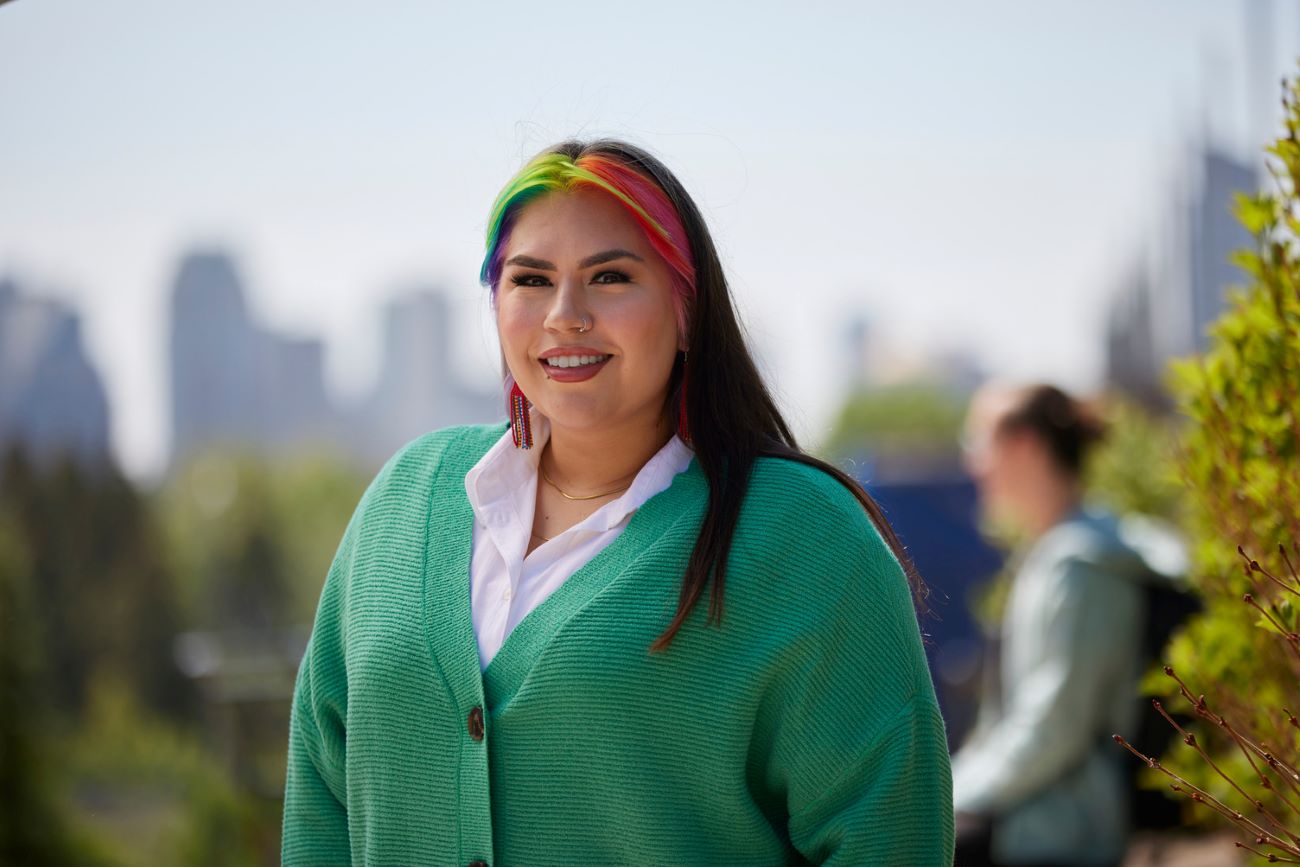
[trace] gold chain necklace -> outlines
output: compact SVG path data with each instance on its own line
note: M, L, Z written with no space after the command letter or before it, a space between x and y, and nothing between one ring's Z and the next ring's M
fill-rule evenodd
M607 492L584 496L577 496L569 494L559 487L549 476L539 460L538 467L544 480L554 488L560 495L569 500L574 501L582 501L591 500L612 495L623 491L630 487L631 482L619 488Z

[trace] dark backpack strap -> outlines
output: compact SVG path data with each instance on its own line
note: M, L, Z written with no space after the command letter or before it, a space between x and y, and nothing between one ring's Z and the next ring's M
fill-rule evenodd
M1160 663L1164 658L1167 646L1176 631L1203 608L1199 597L1190 591L1161 580L1144 584L1143 670ZM1124 757L1130 795L1130 819L1133 830L1163 830L1181 825L1181 803L1168 796L1165 791L1145 788L1140 785L1139 776L1146 765L1125 750ZM1138 694L1135 698L1138 704L1135 716L1135 728L1128 740L1140 752L1153 757L1162 756L1175 736L1175 731L1152 705L1150 696ZM1182 724L1188 719L1178 714L1172 715Z

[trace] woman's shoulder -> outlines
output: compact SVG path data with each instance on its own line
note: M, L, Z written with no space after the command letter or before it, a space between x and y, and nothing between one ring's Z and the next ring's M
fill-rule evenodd
M728 566L728 593L733 592L732 575L739 577L733 589L761 600L761 606L778 612L787 627L836 642L844 638L865 659L893 659L895 664L883 667L912 684L922 683L925 675L912 591L905 571L862 501L841 479L819 466L786 458L761 458L753 470Z
M390 458L381 472L405 472L417 469L425 469L446 461L468 461L471 467L503 435L507 427L504 422L452 426L426 433L406 443Z
M840 479L818 466L783 457L763 457L756 462L745 499L738 534L743 530L743 539L783 558L794 556L809 562L838 563L852 571L855 565L874 573L893 572L898 565L896 558L860 499Z
M783 522L829 524L845 528L873 525L860 500L842 481L822 467L789 458L771 456L758 458L751 474L745 505L746 509Z
M363 501L395 498L427 498L429 488L445 474L453 474L460 479L505 432L507 426L503 423L452 426L426 433L406 443L392 455L376 475L368 489Z

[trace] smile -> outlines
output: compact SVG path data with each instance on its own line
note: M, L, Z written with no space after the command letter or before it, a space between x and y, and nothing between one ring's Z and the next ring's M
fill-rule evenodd
M555 356L542 360L545 365L558 368L571 368L587 366L602 363L612 357L608 355L574 355L570 356Z
M614 356L607 354L577 354L573 355L556 355L538 360L547 378L555 382L572 383L584 381L596 376Z

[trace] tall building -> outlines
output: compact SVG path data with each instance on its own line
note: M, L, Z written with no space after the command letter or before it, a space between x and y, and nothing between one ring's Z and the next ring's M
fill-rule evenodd
M456 374L452 361L449 310L443 296L427 287L408 293L390 302L384 310L381 372L372 393L357 407L350 427L357 452L372 462L384 460L403 444L422 433L449 425L493 421L504 417L504 398L466 386Z
M82 342L80 318L59 302L22 295L15 280L0 277L0 450L19 444L40 463L49 462L66 453L88 466L106 466L109 462L109 406L101 378L87 356Z
M322 346L318 340L282 337L254 323L246 304L244 288L231 258L222 252L196 252L182 258L172 289L171 372L172 462L205 445L241 446L276 451L304 441L336 441L337 421L325 390Z
M1149 267L1145 259L1140 259L1131 266L1108 312L1105 355L1107 382L1150 406L1162 405L1163 393L1159 375L1162 366L1152 318L1152 286L1149 276Z
M505 417L501 399L463 384L451 363L450 326L446 301L432 290L416 291L389 304L385 310L381 371L373 391L346 411L332 402L324 381L324 345L317 339L282 336L258 324L247 307L245 290L231 256L219 251L193 252L182 259L172 288L171 376L173 463L204 446L232 446L280 454L309 445L326 445L348 454L365 466L377 466L404 443L428 431L452 424L489 421Z
M1150 405L1160 406L1168 401L1163 392L1164 373L1170 359L1204 351L1208 344L1208 327L1226 310L1229 287L1245 283L1245 274L1231 262L1232 253L1251 246L1253 240L1233 215L1234 196L1239 192L1252 193L1258 188L1255 168L1211 147L1198 154L1187 194L1175 202L1174 215L1166 230L1126 272L1109 310L1106 338L1107 382Z
M1253 239L1232 213L1236 193L1255 193L1258 183L1253 167L1220 153L1208 150L1203 156L1200 192L1188 213L1190 247L1188 251L1191 342L1186 351L1204 351L1208 344L1207 327L1225 310L1228 287L1244 283L1245 273L1229 259L1234 252L1251 246Z

